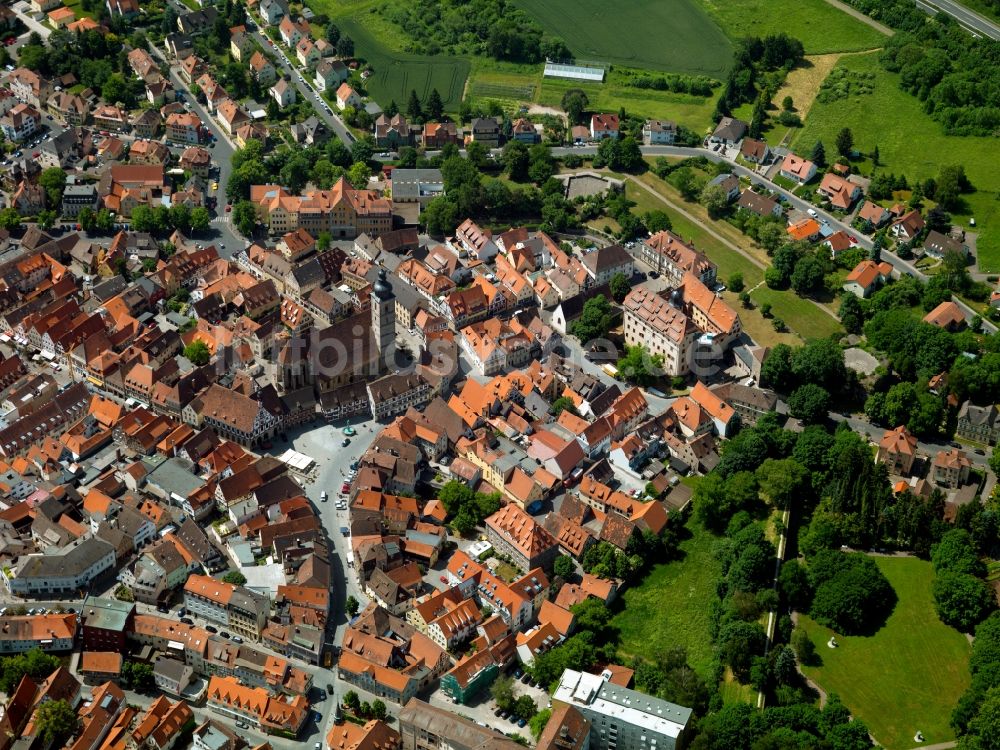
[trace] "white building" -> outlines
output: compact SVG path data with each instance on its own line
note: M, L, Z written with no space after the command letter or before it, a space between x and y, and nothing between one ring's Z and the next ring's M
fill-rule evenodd
M45 594L78 593L105 572L113 570L116 563L115 549L111 544L95 537L87 535L62 548L49 549L42 553L29 555L22 558L14 570L4 569L1 573L10 593L20 596L34 596Z
M673 750L690 719L692 710L610 682L611 673L606 671L598 675L566 669L552 698L554 702L572 706L590 722L589 750L610 750L614 748L628 748L632 750Z

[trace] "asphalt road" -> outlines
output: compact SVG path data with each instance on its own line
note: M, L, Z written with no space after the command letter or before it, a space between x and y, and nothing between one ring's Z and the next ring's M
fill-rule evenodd
M917 6L924 10L935 10L943 12L955 19L961 25L967 29L979 35L988 37L1000 41L1000 26L963 5L953 0L916 0Z

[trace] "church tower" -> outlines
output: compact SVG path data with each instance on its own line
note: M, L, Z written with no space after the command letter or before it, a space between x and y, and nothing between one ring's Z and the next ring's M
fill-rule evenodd
M380 356L383 360L389 352L393 350L395 342L395 297L391 286L387 279L386 270L380 269L377 280L373 286L371 297L372 332L375 336Z

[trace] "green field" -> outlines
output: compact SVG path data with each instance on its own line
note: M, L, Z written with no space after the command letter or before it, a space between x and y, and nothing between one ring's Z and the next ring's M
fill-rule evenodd
M807 53L814 54L872 49L881 46L885 38L882 33L822 0L697 0L730 38L735 39L751 35L762 36L784 32L802 41Z
M927 115L916 98L900 90L897 85L898 76L882 69L875 54L845 57L837 65L852 71L873 73L873 93L825 103L814 102L807 116L805 126L791 143L798 153L808 153L817 140L823 140L829 152L838 131L845 126L852 129L856 149L867 154L877 143L880 154L881 169L906 175L911 183L935 176L941 166L961 163L977 192L966 197L967 209L954 215L956 222L967 226L969 216L975 217L979 233L978 250L980 270L987 272L1000 272L1000 175L995 168L1000 162L1000 142L997 138L949 136L943 134L941 126Z
M716 580L720 574L720 565L713 555L714 537L692 520L687 525L693 536L680 544L685 556L680 560L655 566L642 582L626 591L612 623L620 632L621 640L620 656L626 664L631 657L662 653L671 646L682 646L687 648L689 663L710 685L715 679L715 659L709 631L710 625L709 605L715 595Z
M839 647L831 650L826 645L833 632L803 615L798 623L810 636L823 663L820 667L804 667L803 671L827 693L837 693L854 715L865 721L876 740L890 750L914 748L913 736L919 729L928 745L950 741L955 737L949 723L952 709L969 683L968 664L970 645L963 635L941 623L935 614L931 593L933 574L931 563L914 558L877 558L877 563L894 588L898 599L895 609L883 628L871 637L836 636Z
M375 72L364 84L370 96L385 107L393 99L403 108L411 90L415 90L424 99L436 87L446 108L456 110L461 102L470 67L469 60L444 55L428 56L399 51L400 41L393 28L372 11L369 2L356 2L340 3L333 0L309 0L308 5L315 11L334 18L341 31L355 41L355 55L366 60Z
M732 48L729 40L694 0L629 0L611 5L601 0L515 0L516 4L537 20L545 30L564 40L577 59L617 65L723 77L731 61Z

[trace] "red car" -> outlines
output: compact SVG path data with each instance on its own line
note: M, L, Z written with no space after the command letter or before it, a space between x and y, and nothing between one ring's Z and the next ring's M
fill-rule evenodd
M232 208L231 204L227 204L225 210L228 214L229 211L230 213Z
M440 581L443 583L447 583L448 581L447 577L443 575L441 576L440 577Z
M344 482L341 487L340 490L341 493L344 494L348 493L350 490L350 486L348 482Z

